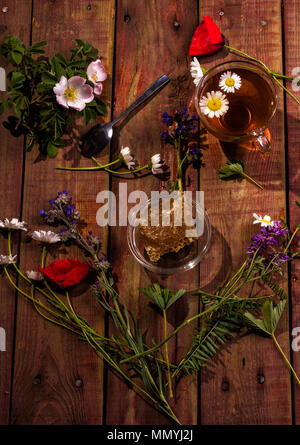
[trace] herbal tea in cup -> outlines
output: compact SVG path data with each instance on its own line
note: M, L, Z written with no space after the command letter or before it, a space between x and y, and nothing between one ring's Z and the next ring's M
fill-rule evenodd
M236 61L229 61L213 68L206 73L201 80L196 90L195 105L200 118L205 127L220 140L236 142L250 140L255 148L263 153L270 151L270 143L264 131L275 112L277 100L274 82L261 67L252 62Z

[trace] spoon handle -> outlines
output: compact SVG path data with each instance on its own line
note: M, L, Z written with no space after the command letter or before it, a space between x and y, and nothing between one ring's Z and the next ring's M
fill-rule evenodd
M138 107L145 101L158 91L167 84L170 80L168 76L164 75L159 78L147 89L125 110L122 114L111 122L111 123L113 127L116 123L125 118L134 110Z

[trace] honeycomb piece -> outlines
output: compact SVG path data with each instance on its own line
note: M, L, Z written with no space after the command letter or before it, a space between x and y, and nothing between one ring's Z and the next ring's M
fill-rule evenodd
M197 238L186 237L186 230L190 230L195 228L195 223L191 226L187 226L184 221L184 199L182 195L182 200L181 202L181 197L171 200L170 213L170 226L162 226L162 219L163 213L162 208L162 204L160 201L159 212L159 226L151 226L151 215L152 211L151 207L148 216L148 225L141 225L139 229L144 241L145 248L151 261L156 262L164 255L170 252L177 252L187 245L193 242ZM174 225L175 213L176 206L179 206L182 201L182 225Z

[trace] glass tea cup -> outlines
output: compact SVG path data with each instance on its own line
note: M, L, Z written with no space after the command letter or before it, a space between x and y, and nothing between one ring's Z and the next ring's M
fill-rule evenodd
M277 100L275 85L273 80L263 68L254 62L235 60L217 65L208 71L202 78L196 89L195 102L196 109L201 121L208 131L222 141L236 143L249 141L253 148L264 154L270 151L270 142L265 131L276 110ZM219 99L224 105L219 114L215 111L220 105ZM210 99L215 97L217 101L208 103ZM214 95L219 92L217 96Z

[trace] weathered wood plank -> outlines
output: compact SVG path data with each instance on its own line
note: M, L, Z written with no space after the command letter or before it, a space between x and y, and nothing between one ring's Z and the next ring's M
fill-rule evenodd
M300 173L299 150L299 135L300 137L299 124L300 113L299 106L287 95L286 105L287 127L287 132L288 174L289 198L289 210L290 224L293 229L299 222L300 213L299 208L295 205L295 201L299 200L300 192L299 171ZM299 2L293 0L288 2L284 1L284 7L283 12L284 16L285 68L287 75L292 75L292 70L298 67L296 75L299 76L300 71L299 40ZM300 326L300 286L299 282L300 276L300 265L298 261L292 263L291 270L291 290L292 312L292 323L291 330ZM296 424L300 424L300 393L298 384L294 381L294 419ZM295 369L299 376L300 368L300 360L299 351L293 351L293 363ZM290 82L286 86L299 98L299 92L293 91ZM299 237L296 237L295 249L300 247L299 241ZM299 342L295 345L299 347Z
M214 241L212 249L201 266L201 285L209 289L214 289L217 282L221 281L237 268L244 257L246 247L256 230L251 224L253 212L270 215L274 219L285 215L285 177L284 126L282 92L278 91L278 109L270 127L272 138L272 154L264 161L256 153L240 150L230 156L246 161L247 171L264 186L264 191L260 190L248 182L221 182L217 176L218 169L225 164L226 157L217 140L211 137L210 146L205 155L206 168L201 172L201 188L205 193L205 204L214 227L213 235ZM291 424L291 397L289 372L271 341L250 335L224 351L221 357L221 362L210 373L206 371L202 373L201 396L201 420L203 424ZM222 0L215 0L210 2L201 2L201 16L210 15L220 27L221 31L228 40L230 45L262 60L276 71L282 71L281 56L282 52L281 39L281 0L269 2L247 1L226 2ZM288 320L288 311L286 311L279 328L279 340L284 350L288 353L289 349ZM211 65L221 61L223 56L219 54ZM203 61L204 68L211 66Z
M102 424L103 384L103 364L86 345L65 331L44 321L33 309L31 305L20 296L18 304L18 317L16 343L14 378L14 390L12 404L12 424ZM111 0L102 0L87 2L74 0L57 2L47 1L34 1L32 41L47 39L49 56L59 51L66 53L73 46L75 37L88 41L98 48L110 77L106 82L104 88L104 100L111 102L111 86L114 28L115 2ZM61 150L57 158L45 161L38 160L37 151L32 151L26 158L23 213L24 219L32 223L32 228L40 227L39 209L46 206L49 198L54 197L59 190L67 189L74 199L89 230L101 236L106 250L106 230L100 230L96 223L96 195L102 189L108 189L108 177L87 172L81 173L54 171L56 165L80 166L91 165L89 160L80 158L75 141L72 147ZM73 299L74 306L80 314L88 319L101 333L104 329L104 317L99 307L89 293ZM37 245L21 243L21 264L23 269L36 268L39 262ZM61 250L55 258L80 255L77 250L69 253ZM108 158L108 151L102 155L104 160ZM78 131L85 131L81 125ZM49 257L48 262L54 259Z
M13 138L6 129L2 128L2 122L7 118L7 113L1 117L0 137L1 142L0 183L1 202L0 219L16 217L20 217L21 205L22 172L23 164L23 138L17 139ZM0 282L0 327L5 330L5 335L6 351L0 351L0 424L7 424L9 420L9 408L11 389L11 372L13 353L13 338L15 319L15 293L3 278ZM13 34L20 38L27 45L30 39L31 15L31 0L25 0L21 5L16 1L11 1L7 7L8 2L0 1L0 35L1 44L7 34ZM0 250L1 254L7 254L7 242L1 235L0 244ZM8 72L11 68L2 57L0 63ZM18 239L16 238L13 246L15 253L18 249ZM1 98L5 95L1 92Z
M121 132L119 140L119 147L129 145L135 153L140 165L144 165L153 154L162 152L160 137L162 131L161 114L165 111L171 112L188 105L191 83L188 68L188 49L193 30L197 24L197 2L192 0L137 2L133 0L121 0L118 4L115 79L115 102L114 117L123 111L143 90L164 73L170 73L171 83L141 111L128 122ZM135 317L143 318L142 330L147 330L148 343L153 336L158 341L163 338L162 318L149 307L149 302L145 296L139 295L138 288L150 284L150 278L132 256L128 248L126 238L126 227L117 227L111 229L111 259L113 267L118 276L118 289ZM168 420L148 406L137 396L126 388L116 377L109 373L108 380L106 420L108 424L169 424ZM197 380L192 378L181 383L177 389L174 399L175 411L183 424L192 424L197 422ZM170 311L168 330L173 330L184 318L197 312L198 302L194 297L186 296ZM197 268L182 276L177 276L161 282L166 286L173 288L184 287L189 290L197 288L198 279ZM160 185L158 179L149 176L141 180L128 181L128 194L133 190L159 190ZM189 345L191 332L184 331L175 342L171 341L169 347L171 360L176 359L175 348L180 355ZM174 155L171 148L165 148L164 153L165 159L170 165L173 161ZM192 177L191 188L198 189L197 174ZM113 177L112 190L117 194L119 181Z

